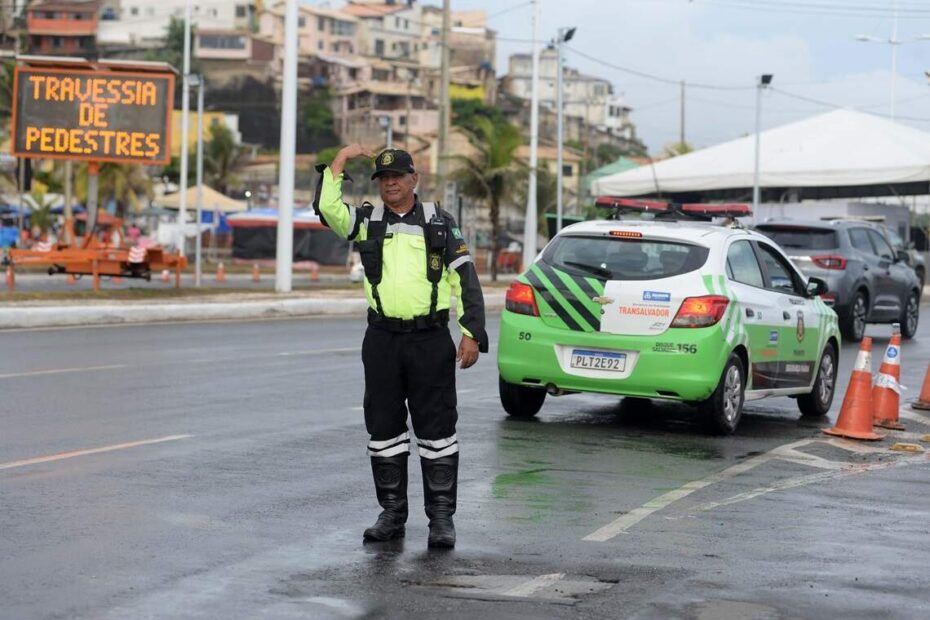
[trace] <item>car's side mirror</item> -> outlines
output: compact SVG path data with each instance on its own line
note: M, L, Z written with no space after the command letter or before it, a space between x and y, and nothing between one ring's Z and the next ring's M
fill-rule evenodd
M910 264L910 256L908 252L904 250L896 250L896 262L902 262L906 264Z
M808 296L813 298L822 295L828 291L828 286L826 281L820 278L814 277L810 277L807 284L806 289Z

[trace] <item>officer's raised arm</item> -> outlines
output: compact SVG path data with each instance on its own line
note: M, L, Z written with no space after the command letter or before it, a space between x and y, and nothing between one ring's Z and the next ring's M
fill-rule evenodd
M489 344L485 326L484 300L476 269L461 231L450 214L444 213L449 230L445 255L445 261L447 268L447 277L453 294L457 299L457 314L459 326L464 336L474 341L477 345L476 350L470 352L466 342L460 343L459 354L464 369L476 362L478 352L488 352Z
M330 166L323 168L322 173L322 180L318 203L319 213L324 223L340 237L351 240L355 239L358 234L362 220L356 208L344 203L342 195L342 187L345 165L349 160L360 157L374 158L374 153L360 144L352 144L342 148L337 154Z

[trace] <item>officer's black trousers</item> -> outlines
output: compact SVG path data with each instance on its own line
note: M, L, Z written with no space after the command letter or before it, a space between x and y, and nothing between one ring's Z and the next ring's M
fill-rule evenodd
M433 459L458 453L455 431L457 419L455 379L456 348L447 326L428 330L399 333L369 325L362 346L365 381L364 412L367 431L371 437L367 453L373 457L388 457L409 452L408 408L421 458Z

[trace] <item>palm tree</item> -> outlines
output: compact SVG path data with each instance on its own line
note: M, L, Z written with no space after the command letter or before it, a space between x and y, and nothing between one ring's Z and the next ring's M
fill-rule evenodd
M230 186L238 183L237 172L247 160L247 153L245 149L236 143L232 132L226 125L217 123L210 127L210 140L204 144L204 170L208 184L225 194Z
M98 179L98 205L105 206L110 199L115 202L118 216L123 217L128 213L134 213L140 211L140 197L145 196L149 198L153 197L153 191L152 182L141 165L121 164L107 162L100 165ZM81 201L86 203L87 197L87 166L82 164L75 171L75 196Z
M537 196L538 232L548 236L548 228L546 218L546 213L555 213L557 206L557 179L554 173L542 164L537 169ZM528 175L520 177L514 199L517 204L527 204L528 182Z
M452 174L463 195L487 201L490 207L490 219L492 232L490 269L492 281L497 279L497 258L499 250L500 225L499 221L500 205L510 194L518 176L515 152L522 143L522 138L519 128L509 123L493 123L489 118L478 116L474 120L475 131L468 131L471 141L478 151L473 157L457 156L453 158L462 166Z

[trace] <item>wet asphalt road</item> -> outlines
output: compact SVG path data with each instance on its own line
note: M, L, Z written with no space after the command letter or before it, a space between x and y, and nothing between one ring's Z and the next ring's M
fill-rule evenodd
M828 443L820 431L838 414L839 397L829 419L801 421L792 399L750 402L736 436L724 438L705 436L693 411L682 405L626 403L616 397L578 395L548 400L536 421L507 420L497 401L494 351L459 376L461 475L457 548L450 552L426 551L426 517L414 507L404 542L363 547L360 534L377 513L364 446L360 319L290 320L0 332L0 617L5 618L802 618L927 618L930 614L928 457L890 452L891 438L877 444ZM903 346L905 399L915 397L930 359L930 309L926 305L919 337ZM841 354L840 397L845 389L856 347L846 345ZM411 507L423 504L416 456L411 459ZM876 369L891 329L874 325ZM910 433L930 433L930 417L904 420Z

